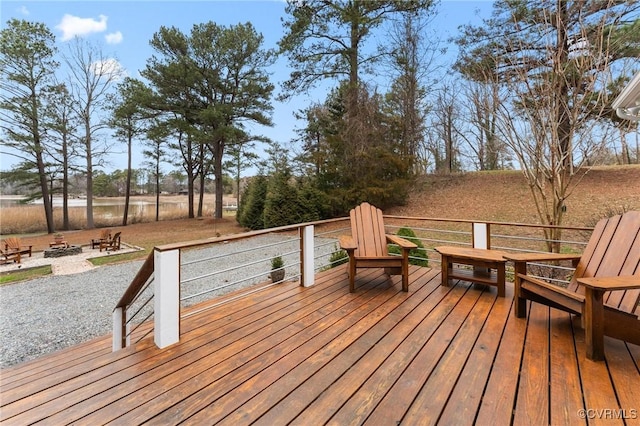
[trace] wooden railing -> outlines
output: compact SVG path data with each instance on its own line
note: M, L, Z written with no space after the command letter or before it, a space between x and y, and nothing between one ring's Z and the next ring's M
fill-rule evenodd
M136 333L138 341L153 332L155 344L162 348L177 342L180 335L181 301L181 267L189 268L190 263L182 261L182 254L195 250L252 239L271 234L287 235L299 241L299 246L287 255L292 259L296 259L293 266L296 273L288 279L298 279L302 286L313 285L316 271L327 266L326 257L337 251L337 237L341 234L349 233L348 217L274 228L209 239L157 246L149 255L114 309L113 318L113 349L118 350L130 344L132 335ZM539 235L541 230L552 226L506 222L396 216L386 215L385 222L388 233L396 233L402 227L411 228L423 246L430 265L439 264L441 258L432 248L439 245L464 245L513 251L546 251L549 242ZM566 251L580 253L593 228L583 227L561 227L567 235L563 240L556 243ZM213 281L214 274L228 274L228 269L217 271L210 271L201 279ZM259 259L258 252L265 252L257 247L253 263L267 262L270 258ZM262 283L269 269L265 265L265 272L252 277ZM318 247L322 247L323 261L318 262ZM314 241L319 239L323 242L316 247ZM240 269L248 265L237 265Z
M153 316L153 326L146 324L145 332L138 340L152 332L157 346L162 348L177 342L179 338L180 310L181 260L182 252L223 244L227 244L271 234L296 234L300 243L296 251L298 259L293 268L299 272L296 276L304 287L313 285L317 268L314 253L314 231L317 226L330 227L334 224L348 220L348 218L334 219L274 228L203 240L199 240L155 246L116 306L113 313L113 351L123 348L131 343L131 337L141 325ZM345 232L340 228L335 228L336 232ZM269 261L272 255L262 260ZM143 297L143 292L149 293Z
M153 276L154 268L154 252L151 252L147 257L144 263L123 295L113 311L113 346L114 350L128 346L130 334L134 331L128 327L130 323L127 319L127 309L136 299Z

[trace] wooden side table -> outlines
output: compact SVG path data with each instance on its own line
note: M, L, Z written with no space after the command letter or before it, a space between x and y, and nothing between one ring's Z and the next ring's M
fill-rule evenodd
M449 286L451 279L459 279L475 283L496 286L498 291L498 297L505 297L505 265L507 260L503 257L508 253L499 250L468 248L469 247L446 246L439 246L434 249L441 254L442 258L441 270L442 278L442 285ZM468 265L474 268L472 269L454 267L454 264ZM484 270L477 269L482 267Z

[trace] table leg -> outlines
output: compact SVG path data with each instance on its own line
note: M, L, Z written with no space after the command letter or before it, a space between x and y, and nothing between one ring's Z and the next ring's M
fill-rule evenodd
M497 279L498 297L505 297L505 279L506 281L505 263L503 262L497 264Z
M585 309L584 314L585 338L587 354L587 358L596 361L604 360L604 312L603 297L604 291L585 286Z
M441 285L444 286L448 286L449 284L449 276L448 278L449 273L450 263L449 256L443 255L442 254L441 261Z
M521 297L521 292L520 288L521 282L520 274L526 274L527 266L526 268L527 262L515 262L514 265L514 288L515 310L515 314L517 318L526 318L526 309L527 300Z

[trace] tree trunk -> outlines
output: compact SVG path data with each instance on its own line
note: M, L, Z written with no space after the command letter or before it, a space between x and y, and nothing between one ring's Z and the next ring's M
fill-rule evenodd
M205 190L205 175L204 170L199 176L199 187L198 208L197 217L202 217L203 215L204 194Z
M133 134L129 133L128 138L128 153L127 174L125 190L125 201L124 208L122 225L125 226L127 225L130 200L131 185L132 171L132 135Z
M85 135L86 157L87 170L86 171L86 217L87 215L86 222L87 229L95 229L93 214L93 175L92 152L91 130L88 116L85 119Z
M63 203L63 230L70 230L70 222L68 206L69 190L69 175L68 144L67 135L65 132L62 136L62 149L63 171L62 191Z
M195 177L192 170L188 168L187 172L188 196L188 218L195 218L194 209L194 185Z
M224 141L219 141L214 144L214 167L215 189L215 209L214 218L221 219L223 214L223 193L224 189L222 176L223 172L222 159L224 147Z
M557 136L555 143L558 148L553 150L560 157L551 164L559 163L559 168L551 173L550 177L553 194L553 204L551 224L558 226L562 225L564 210L564 200L570 175L572 174L572 152L571 139L572 135L571 114L569 107L569 86L565 74L564 68L568 62L568 35L566 26L567 18L567 7L566 0L557 0L556 28L557 36L557 52L553 67L554 90L553 94L556 114ZM560 240L562 232L560 229L552 229L551 234L554 241ZM557 251L560 243L554 243L552 251Z
M200 144L199 147L198 159L200 172L199 175L199 193L198 202L197 217L202 217L203 215L204 186L206 172L205 161L205 151L206 147L205 144Z
M159 215L160 195L161 191L160 186L160 173L159 158L156 162L155 178L156 184L156 199L155 220L156 222L159 221Z

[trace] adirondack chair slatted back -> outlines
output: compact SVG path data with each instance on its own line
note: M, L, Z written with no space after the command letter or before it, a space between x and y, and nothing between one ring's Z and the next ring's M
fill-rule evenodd
M640 275L640 212L633 211L607 219L603 219L598 222L577 266L573 277L568 288L581 294L585 289L577 284L576 279L586 277L599 277L629 275ZM640 289L610 291L605 296L604 301L607 305L626 312L632 312L637 309L640 298Z
M30 258L32 254L32 246L23 246L19 238L15 237L11 237L4 240L4 248L7 253L13 253L28 254Z
M120 242L121 236L121 232L116 232L111 239L112 240L100 242L100 250L101 252L104 247L107 251L112 250L119 250L120 248L121 240Z
M20 248L20 241L18 238L12 237L4 240L5 244L5 249L8 250L19 250Z
M110 242L110 245L113 246L119 246L120 242L121 234L121 232L116 232Z
M357 243L358 247L355 252L355 257L365 257L388 256L388 252L385 233L382 211L374 206L367 203L363 203L350 211L351 224L352 228L352 237Z

